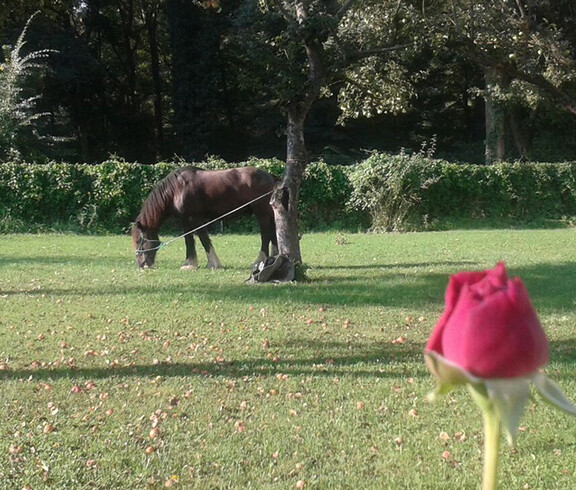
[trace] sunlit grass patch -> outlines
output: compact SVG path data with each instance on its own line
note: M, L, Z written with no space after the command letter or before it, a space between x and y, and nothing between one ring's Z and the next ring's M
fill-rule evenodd
M5 235L0 253L0 370L2 406L0 413L0 475L9 488L165 488L295 488L300 481L308 488L478 488L481 470L482 432L480 416L465 390L432 405L423 400L434 384L423 363L421 350L443 307L443 295L449 274L465 269L485 269L504 259L511 276L519 275L525 283L551 342L551 360L547 370L573 401L576 397L574 372L576 325L576 235L573 230L448 232L390 235L304 234L302 247L310 281L296 285L244 284L258 250L257 236L218 235L213 239L225 270L181 271L184 244L177 242L159 252L157 269L138 271L127 236L91 237L60 235ZM536 400L524 416L517 451L502 450L502 488L575 488L576 433L573 421Z

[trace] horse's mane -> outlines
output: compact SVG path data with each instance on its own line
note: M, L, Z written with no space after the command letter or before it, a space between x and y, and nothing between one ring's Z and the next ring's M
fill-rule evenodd
M180 187L179 178L181 168L171 173L159 182L152 190L147 197L143 204L137 219L139 223L147 228L156 229L158 228L168 209L173 203L174 196Z

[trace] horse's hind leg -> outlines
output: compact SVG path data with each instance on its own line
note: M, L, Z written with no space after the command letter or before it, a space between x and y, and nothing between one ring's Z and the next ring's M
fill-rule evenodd
M189 234L185 235L186 253L186 260L185 264L180 269L198 269L198 260L196 251L195 242L193 234Z
M219 259L213 246L206 230L204 228L198 232L198 236L206 252L207 256L207 268L216 269L222 267Z

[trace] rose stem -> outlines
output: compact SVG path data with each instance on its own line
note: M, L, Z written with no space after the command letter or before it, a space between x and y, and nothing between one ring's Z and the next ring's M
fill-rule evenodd
M483 473L482 490L496 490L497 486L497 475L498 467L499 447L501 436L501 426L499 418L494 409L490 410L483 410L484 428L484 466Z
M500 419L496 410L486 391L486 387L480 384L467 384L473 399L480 408L482 413L484 424L484 462L482 486L482 490L497 490L497 475L498 467L499 447L501 436L501 424Z

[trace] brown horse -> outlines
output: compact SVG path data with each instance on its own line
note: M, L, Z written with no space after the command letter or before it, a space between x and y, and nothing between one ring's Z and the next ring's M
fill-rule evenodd
M253 202L240 210L229 215L233 217L252 212L258 221L261 238L261 247L257 262L269 257L269 247L271 243L273 256L277 253L277 242L273 211L269 203L269 195L277 181L275 177L265 171L249 167L243 167L225 170L202 170L191 166L174 171L158 183L145 200L132 228L132 239L137 261L140 268L148 268L154 264L156 253L161 244L158 234L159 228L168 217L176 218L187 232L224 215L253 200ZM219 268L221 265L205 227L196 232L207 254L207 268ZM186 261L182 269L191 269L199 267L193 234L185 234L186 252Z

